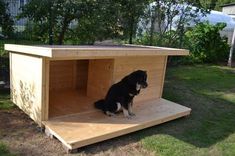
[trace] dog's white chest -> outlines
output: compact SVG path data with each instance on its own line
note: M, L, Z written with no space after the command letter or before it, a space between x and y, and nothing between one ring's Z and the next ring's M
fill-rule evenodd
M120 111L121 109L122 108L120 103L118 101L117 103L117 108L116 112Z
M136 89L138 92L141 88L141 85L137 83L136 85Z

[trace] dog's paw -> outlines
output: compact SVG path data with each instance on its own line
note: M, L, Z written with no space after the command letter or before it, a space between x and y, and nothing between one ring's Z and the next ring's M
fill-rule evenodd
M114 113L107 111L104 113L110 117L115 117L116 115Z
M125 118L130 119L132 119L132 116L130 115L126 115Z
M133 113L129 113L130 116L137 116Z

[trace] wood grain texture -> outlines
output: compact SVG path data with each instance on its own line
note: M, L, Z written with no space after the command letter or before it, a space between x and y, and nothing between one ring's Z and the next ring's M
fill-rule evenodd
M50 62L47 58L43 58L42 67L42 105L41 110L42 114L41 119L43 121L47 121L49 118L49 80L50 66Z
M45 128L49 130L51 134L58 138L67 148L73 149L115 137L129 133L152 126L166 122L190 114L191 109L163 99L160 99L147 102L144 104L137 105L139 106L134 109L136 116L131 119L127 119L121 114L115 117L109 117L105 115L101 112L95 112L76 114L68 116L60 117L52 119L48 121L44 121Z
M78 113L87 112L97 111L98 110L94 108L94 103L97 99L91 97L87 97L86 92L85 90L73 89L66 89L62 90L56 90L50 91L49 113L49 118L51 118L61 116L74 114Z
M76 72L76 87L79 89L86 90L87 86L88 76L88 70L89 60L78 60L80 61L76 61L76 67L77 65Z
M165 67L165 56L156 56L154 57L131 57L119 58L115 59L114 70L113 83L115 83L119 81L125 76L136 70L143 70L147 71L148 79L147 77L148 87L145 89L141 90L140 94L139 95L135 97L134 102L149 100L153 99L157 99L161 97L162 81L163 76Z
M42 79L43 73L43 59L39 57L35 57L13 53L10 53L10 70L11 76L10 80L11 86L10 84L11 90L11 96L13 103L14 103L27 114L37 123L41 126L42 116L42 109L43 103L42 105L43 97L42 89L43 87Z
M164 63L162 64L164 64L162 77L161 80L160 93L160 97L162 97L163 93L165 79L165 75L167 67L168 56L165 56Z
M77 71L76 75L73 74L72 76L76 76L82 86L75 88L71 87L56 89L50 91L50 104L49 113L50 118L69 114L85 112L95 111L94 102L100 99L104 98L112 84L118 82L125 76L136 70L142 69L147 71L148 75L148 82L149 86L145 89L143 89L139 95L135 97L134 102L134 108L138 103L140 101L146 101L154 99L159 99L161 96L163 84L165 66L166 64L166 59L165 55L160 57L137 57L113 59L89 60L89 66L87 60L77 61ZM60 77L55 74L60 74L61 72L56 73L50 77ZM66 64L62 63L56 65L61 65L65 67L68 62L68 60ZM61 67L57 66L56 70L57 69L64 69ZM59 81L64 81L61 76ZM73 63L69 63L72 69ZM70 83L67 84L72 84L72 78ZM70 72L74 72L70 68ZM69 77L70 73L66 73ZM54 82L54 79L50 80ZM59 62L57 61L51 61L54 62ZM56 85L60 85L59 83ZM88 69L88 76L87 74Z
M76 72L76 67L75 65L76 61L74 60L72 61L50 61L50 90L63 89L74 88L76 87L74 83L76 81L74 80L76 76L75 70Z
M89 63L88 77L87 90L87 96L90 97L94 98L98 100L104 98L107 93L108 90L112 84L113 76L113 70L114 60L112 59L102 59L100 60L90 60Z

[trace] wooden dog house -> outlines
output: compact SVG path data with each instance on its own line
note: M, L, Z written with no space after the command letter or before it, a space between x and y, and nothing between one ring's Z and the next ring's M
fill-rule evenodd
M10 52L10 69L11 93L12 101L42 127L45 127L46 132L60 140L69 151L83 146L139 130L185 116L190 114L191 109L161 98L163 89L164 79L168 55L188 55L188 51L181 49L163 48L159 47L133 46L128 45L124 46L33 46L6 44L4 49ZM149 87L145 89L135 98L134 105L135 118L127 119L121 114L116 117L109 117L94 108L93 103L97 100L103 98L112 84L119 81L128 74L137 69L147 70Z

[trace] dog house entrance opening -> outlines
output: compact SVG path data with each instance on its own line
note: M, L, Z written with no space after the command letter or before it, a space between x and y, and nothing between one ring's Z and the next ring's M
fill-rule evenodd
M110 87L111 81L112 66L113 60L105 59L98 60L62 60L50 61L49 89L49 118L52 118L71 114L82 113L86 112L97 111L94 107L93 103L97 100L103 98L109 87Z

